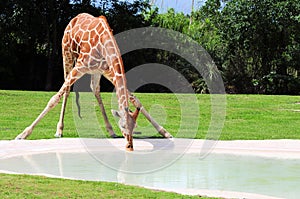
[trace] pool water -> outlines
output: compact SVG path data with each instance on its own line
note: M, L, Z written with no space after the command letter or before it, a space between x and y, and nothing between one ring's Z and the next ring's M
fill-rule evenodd
M53 152L43 154L25 155L2 159L0 161L0 170L19 173L36 174L84 180L119 182L129 184L158 188L215 190L253 193L278 197L291 198L298 198L300 194L300 159L275 159L250 156L243 156L210 154L204 158L200 158L198 154L186 154L179 158L168 166L152 172L139 173L125 172L129 170L132 171L136 167L145 167L152 162L150 161L146 164L140 161L135 161L134 153L128 156L125 152L121 158L115 154L105 153L107 159L112 158L112 159L119 158L119 169L113 168L86 152L72 153Z

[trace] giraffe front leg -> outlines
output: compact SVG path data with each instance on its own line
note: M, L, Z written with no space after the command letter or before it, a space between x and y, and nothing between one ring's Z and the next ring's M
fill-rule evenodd
M130 91L128 91L129 98L131 102L135 107L140 109L140 111L154 127L163 137L167 138L171 138L173 137L167 130L157 123L145 109L142 105L140 101L139 101L137 97L130 93Z

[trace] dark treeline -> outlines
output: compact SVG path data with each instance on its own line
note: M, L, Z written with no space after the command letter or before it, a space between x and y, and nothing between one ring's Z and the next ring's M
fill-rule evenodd
M132 3L116 0L30 0L1 0L0 10L0 89L45 90L58 90L63 82L63 72L61 50L61 40L64 30L70 19L82 12L86 12L95 16L104 15L108 18L109 23L115 34L127 30L140 27L154 26L172 29L187 35L197 42L210 54L221 73L228 93L296 94L300 94L300 4L293 0L263 0L259 1L231 0L224 1L216 0L207 0L204 5L196 9L190 14L176 13L173 9L169 9L167 13L159 13L159 9L150 6L150 1L136 1ZM195 91L199 93L209 92L204 80L187 61L171 53L152 49L148 49L129 53L123 56L126 71L137 65L148 63L161 63L173 67L187 78ZM168 92L166 88L153 85L149 86L145 85L142 91L153 92ZM101 90L111 90L112 86L104 81L105 86L101 86Z
M136 2L132 4L106 0L99 1L87 0L48 0L44 1L36 0L30 0L26 1L20 0L3 0L0 7L0 89L7 89L46 90L58 90L63 82L63 73L61 49L61 41L64 30L70 20L78 14L84 12L90 13L95 16L105 15L108 19L115 34L116 33L126 30L143 26L149 26L143 18L142 14L149 5L142 2Z

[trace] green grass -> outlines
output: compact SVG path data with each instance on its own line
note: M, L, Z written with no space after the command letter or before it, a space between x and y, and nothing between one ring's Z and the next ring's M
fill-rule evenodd
M227 102L225 121L220 140L255 139L300 139L299 119L300 113L300 98L295 96L237 95L226 95ZM132 186L127 186L116 183L77 181L33 176L0 174L0 198L134 198L195 198L178 194L149 190ZM199 106L192 100L194 96L187 95L161 94L136 94L144 106L157 121L176 137L199 138L205 138L211 119L211 100L210 95L196 95ZM0 91L0 139L13 139L27 127L41 112L54 92ZM86 93L81 93L81 101L83 120L78 119L71 95L67 108L64 133L64 137L103 137L108 135L105 131L99 109L92 96ZM58 105L37 125L29 139L40 139L53 138L60 111L60 105ZM135 135L135 137L161 137L142 115L138 120L138 127L136 131L141 131L142 135ZM110 109L117 107L110 93L103 93L102 97L110 120L117 134L121 136L115 121L111 116ZM87 123L88 119L95 119L94 123ZM198 115L195 111L198 107L200 111ZM76 129L80 130L79 136ZM185 119L180 118L183 114ZM177 99L183 98L181 102ZM89 101L93 103L88 106ZM97 116L93 115L95 111Z
M198 196L190 196L182 195L174 193L151 190L139 187L123 185L118 183L104 182L97 182L73 180L60 179L54 178L49 178L38 176L18 175L14 175L0 174L0 198L4 199L7 198L33 198L37 199L39 198L43 199L46 198L48 199L53 198L91 198L89 199L98 198L116 198L120 199L135 198L167 198L171 199L175 198L179 199L184 198L201 198Z
M248 139L252 140L263 139L300 139L299 119L300 113L300 104L298 104L300 97L296 96L247 95L226 95L227 101L225 124L220 137L221 140L243 140ZM144 106L157 121L176 137L197 138L205 139L211 119L211 103L210 95L196 95L199 105L199 115L195 111L197 106L190 95L158 94L141 94L136 94ZM0 91L0 106L1 110L0 119L0 139L12 139L20 133L38 116L54 93L48 92L7 91ZM81 93L81 101L83 120L78 119L76 109L71 96L68 102L65 120L64 137L102 137L107 136L99 109L95 102L94 98L91 94ZM59 104L37 125L32 134L28 139L41 139L52 138L56 130L56 126L59 116L61 106ZM161 137L142 115L138 119L138 127L135 131L141 131L142 135L135 135L135 137ZM110 110L117 107L110 93L102 93L103 100L107 113L116 133L121 136L115 120L112 116ZM88 123L88 119L94 119L94 122ZM77 129L81 130L78 136ZM91 105L85 106L89 101ZM185 115L183 120L180 116ZM183 98L181 102L177 99ZM93 112L97 115L94 117ZM87 132L83 131L88 128Z

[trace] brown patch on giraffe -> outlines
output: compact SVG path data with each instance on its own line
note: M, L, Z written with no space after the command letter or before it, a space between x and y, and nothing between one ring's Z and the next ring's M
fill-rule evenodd
M77 50L77 46L75 41L73 40L72 40L70 48L71 48L72 52L76 52ZM78 58L78 55L77 56Z
M76 77L78 73L79 72L75 69L71 71L71 75L72 77Z
M89 63L90 57L88 54L83 54L82 59L84 67L85 65L86 67ZM88 69L89 68L85 69L88 70Z
M89 32L87 31L88 32L84 32L82 37L81 41L88 42L89 40Z
M111 39L110 35L108 31L104 31L102 35L100 37L100 42L103 44L107 41Z
M91 48L90 44L88 43L90 42L86 42L82 44L81 52L88 52L86 53L90 52Z
M100 22L97 20L93 20L89 26L88 30L89 28L90 30L93 29L98 26Z
M72 32L71 30L72 34L71 37L74 38L76 38L77 41L77 38L75 37L78 37L79 32L81 32L79 26L75 26L72 30Z
M88 30L88 27L91 22L91 19L86 18L82 24L81 22L81 29L86 30Z
M92 67L97 67L99 65L97 61L96 60L92 60L90 61L89 62L89 67L94 68Z
M115 57L114 59L113 57L112 64L114 67L116 73L121 74L121 67L119 63L119 61L117 57Z
M76 32L74 30L73 32L75 33L76 37L76 42L77 40L79 44L81 40L83 35L83 31L82 30L78 28ZM78 39L79 39L79 40L78 41Z
M95 37L93 37L95 42L94 45L96 46L98 44L99 40L99 36L96 32L94 36Z
M91 46L96 46L98 42L99 37L96 32L96 30L92 30L90 33L90 42Z
M96 30L98 34L100 34L104 31L104 27L102 25L97 27L96 26Z
M68 43L70 39L69 34L67 34L64 38L63 36L62 42L63 44L67 44Z
M85 14L79 14L77 18L78 20L77 19L78 23L78 24L82 24L86 19L86 18Z
M94 47L91 51L92 55L93 53L93 58L98 59L102 58L101 57L101 55L97 52L99 51L95 48Z
M104 44L105 40L104 36L104 32L101 36L100 34L100 40L101 44Z
M106 23L104 24L108 24L107 19L105 16L99 16L100 20L101 19ZM107 27L108 29L112 34L113 30L114 29L112 29L108 26Z

